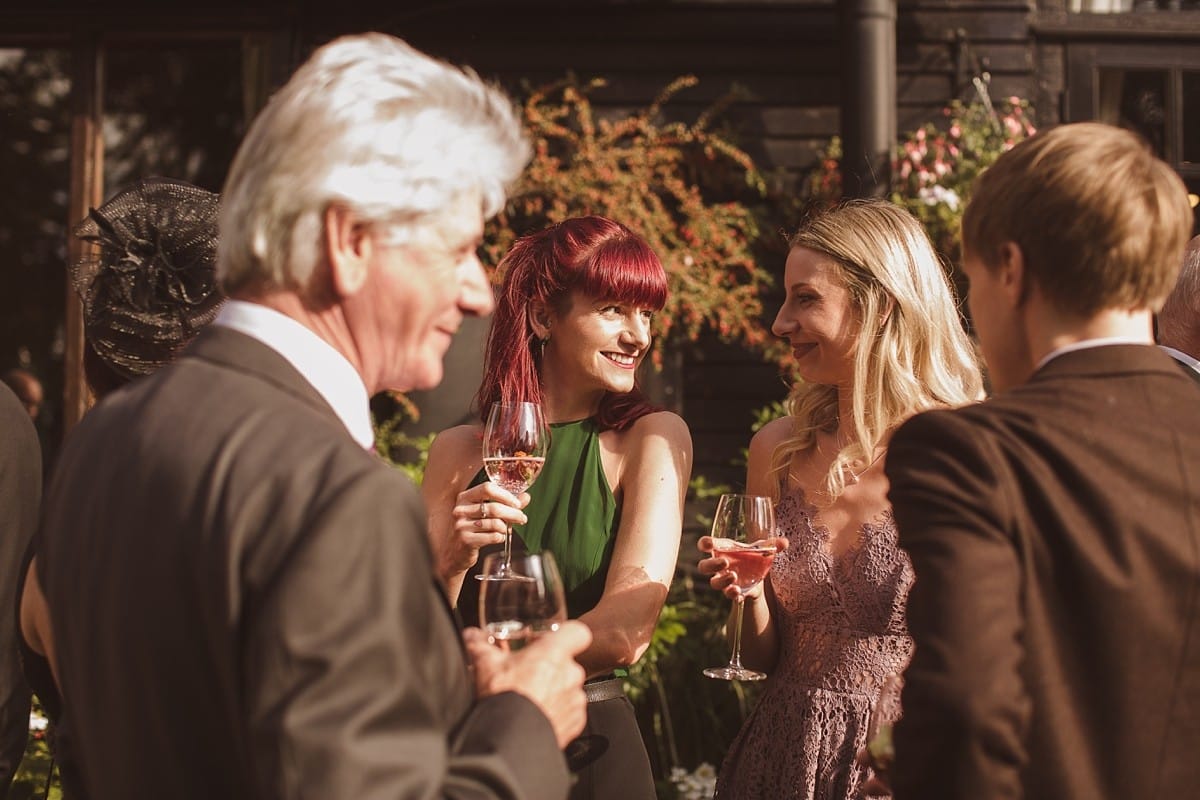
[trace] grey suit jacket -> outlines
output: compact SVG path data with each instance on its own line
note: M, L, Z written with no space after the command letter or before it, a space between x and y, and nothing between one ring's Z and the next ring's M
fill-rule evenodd
M908 603L908 622L916 647L903 692L903 717L896 727L895 796L900 800L955 798L1052 798L1056 800L1177 800L1200 792L1200 473L1200 388L1157 348L1122 344L1061 354L1036 373L1028 383L977 406L919 415L901 427L891 442L886 467L901 544L910 554L917 577Z
M36 528L39 515L42 483L41 451L35 428L27 412L16 396L7 386L0 384L0 798L6 797L12 779L24 753L29 727L30 693L22 673L17 642L17 587L25 551Z
M49 490L39 571L51 611L68 727L77 741L81 772L91 800L143 798L312 798L316 800L449 797L555 798L567 792L567 771L549 723L533 704L515 693L475 701L456 624L433 575L422 504L413 484L354 443L328 405L292 367L270 348L231 329L207 328L177 362L111 396L90 412L70 436Z

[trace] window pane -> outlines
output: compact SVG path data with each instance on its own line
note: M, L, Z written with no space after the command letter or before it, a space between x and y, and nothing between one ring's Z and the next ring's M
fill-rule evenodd
M219 191L244 128L242 93L241 45L237 40L161 46L114 47L107 52L105 100L105 198L136 180L155 175L190 181L212 191Z
M0 194L0 302L0 372L16 367L28 371L42 384L44 400L35 423L44 441L56 441L61 409L64 307L66 296L66 236L70 143L70 53L54 49L0 49L0 175L4 176L5 191Z
M1167 72L1163 70L1141 70L1114 68L1101 68L1099 72L1099 120L1138 132L1149 142L1160 157L1166 157L1166 114Z
M1187 163L1200 164L1200 71L1182 71L1182 109L1183 131L1181 161Z

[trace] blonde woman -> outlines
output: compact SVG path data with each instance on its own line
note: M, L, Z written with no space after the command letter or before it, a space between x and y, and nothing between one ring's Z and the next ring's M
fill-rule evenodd
M763 696L732 746L718 776L719 798L858 798L869 771L855 764L855 754L864 746L869 715L885 676L903 671L913 648L905 628L904 603L913 575L907 557L898 548L882 466L890 432L911 415L926 409L959 405L982 398L982 381L973 348L962 327L947 278L919 222L906 211L883 201L851 201L809 219L791 239L784 284L786 295L772 331L790 342L800 379L788 400L789 415L767 425L754 436L749 451L746 491L775 498L780 536L788 541L766 581L746 594L742 657L744 665L770 674ZM699 563L713 587L735 597L728 561L712 554L711 540L704 536L698 546L711 555Z

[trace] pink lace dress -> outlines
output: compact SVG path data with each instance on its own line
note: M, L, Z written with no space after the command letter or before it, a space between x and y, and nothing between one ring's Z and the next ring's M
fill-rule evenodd
M789 548L776 558L770 577L778 605L779 659L753 712L737 736L719 772L716 796L722 800L858 800L869 770L854 763L856 754L865 744L869 716L885 675L904 671L913 647L905 628L904 604L914 576L907 555L898 548L896 529L890 512L863 526L859 543L834 560L830 555L828 531L813 522L816 511L799 489L782 497L776 509L779 531L790 540Z

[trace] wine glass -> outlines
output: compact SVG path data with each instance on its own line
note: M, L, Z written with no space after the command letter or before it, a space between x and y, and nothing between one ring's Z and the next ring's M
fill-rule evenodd
M903 686L903 679L897 674L888 674L883 681L878 699L873 707L868 723L866 747L871 767L882 780L888 781L890 768L894 759L894 749L892 737L892 727L901 715L901 693Z
M541 472L549 445L550 435L540 404L530 402L499 403L493 403L489 413L483 439L483 465L490 481L517 495L527 491ZM492 577L504 577L512 560L511 528L506 525L503 555L503 560ZM485 572L475 576L480 580L489 580Z
M555 630L566 620L566 606L563 585L553 556L550 552L534 553L525 552L509 556L506 564L502 553L493 553L485 557L481 574L486 576L479 595L479 621L494 642L502 642L512 649L518 649L531 639L545 632Z
M713 552L730 562L729 568L736 576L735 584L743 593L760 583L767 575L777 551L774 543L770 541L775 531L773 506L770 499L763 496L739 494L723 494L719 501L712 525ZM744 598L740 593L735 599L733 644L730 662L724 667L704 669L704 674L709 677L727 680L763 680L767 675L742 667L740 656Z

